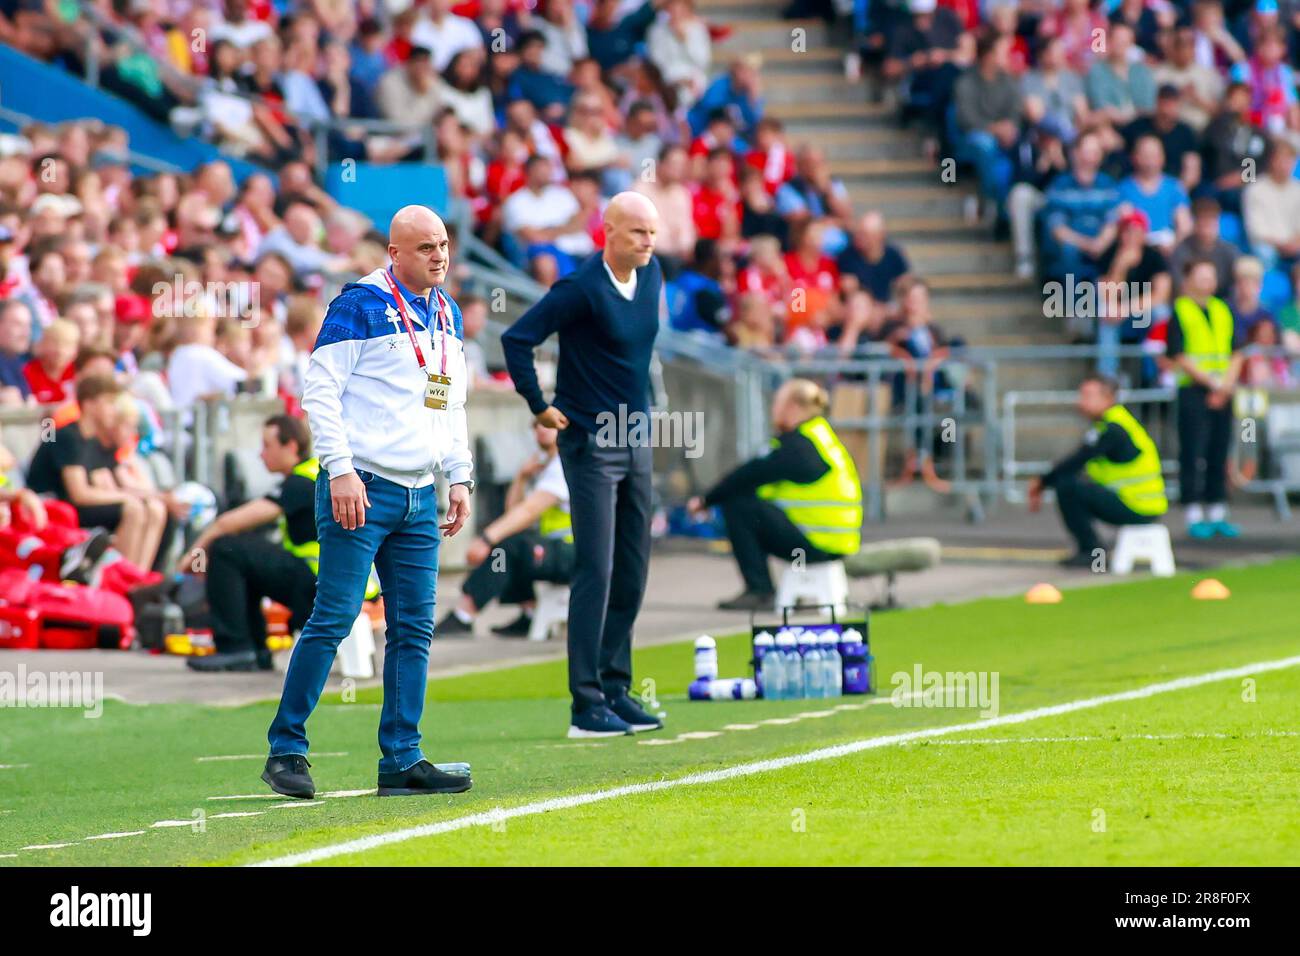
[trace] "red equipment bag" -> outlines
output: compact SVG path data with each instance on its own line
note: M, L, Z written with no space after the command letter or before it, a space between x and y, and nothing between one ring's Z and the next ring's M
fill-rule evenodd
M34 609L12 605L3 598L0 598L0 648L15 649L34 649L39 646L40 614Z
M79 585L64 585L31 580L23 570L7 569L0 572L0 599L7 601L9 606L36 611L40 618L38 646L50 649L128 649L134 641L133 607L125 597L111 592Z

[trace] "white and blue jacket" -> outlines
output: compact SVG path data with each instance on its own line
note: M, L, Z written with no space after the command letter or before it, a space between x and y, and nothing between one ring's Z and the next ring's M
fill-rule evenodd
M442 351L446 349L446 371L452 382L447 410L433 410L424 405L427 376L420 368L384 273L381 268L346 286L331 303L315 343L305 375L302 402L312 433L315 453L330 478L363 469L410 488L428 485L440 469L451 483L470 480L472 473L465 406L468 379L460 307L445 293L440 294L450 313L452 334L431 335L428 301L397 283L429 371L440 372ZM432 300L435 310L440 297L435 293Z

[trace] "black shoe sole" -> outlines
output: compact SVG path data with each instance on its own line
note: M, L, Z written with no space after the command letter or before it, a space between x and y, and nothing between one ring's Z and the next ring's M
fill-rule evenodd
M285 788L277 784L268 772L264 770L261 778L272 790L281 795L297 799L314 799L315 793L314 788L309 792L295 792Z
M377 792L378 797L399 796L411 796L464 793L472 788L472 782L469 778L465 778L453 784L449 784L445 787L433 789L424 788L378 787Z

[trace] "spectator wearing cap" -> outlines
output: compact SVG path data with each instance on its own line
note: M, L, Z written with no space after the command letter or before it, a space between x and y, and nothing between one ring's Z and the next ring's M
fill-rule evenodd
M1243 170L1247 168L1247 160L1252 165L1263 164L1267 147L1266 136L1250 124L1250 91L1244 84L1234 83L1227 88L1222 108L1204 131L1204 181L1213 187L1215 196L1224 211L1237 213L1242 212Z
M763 58L758 53L746 53L733 60L728 72L714 80L688 112L687 117L692 136L700 136L711 123L716 110L723 110L730 120L733 133L746 143L763 115L760 72ZM734 149L737 144L720 142L716 145Z
M143 296L131 294L117 296L114 303L113 348L117 355L117 369L130 377L138 373L141 351L144 346L151 316L148 300Z
M1049 242L1045 249L1046 273L1054 279L1072 275L1077 280L1096 278L1095 260L1113 240L1115 227L1112 217L1119 200L1119 192L1114 180L1100 170L1103 157L1100 141L1094 133L1079 136L1072 149L1070 170L1054 179L1047 190L1044 217L1045 232Z
M1271 141L1266 161L1266 174L1244 188L1242 203L1244 223L1252 252L1264 262L1266 268L1289 268L1300 256L1300 184L1293 175L1296 163L1296 150L1286 141L1280 138Z
M967 58L961 50L964 32L962 23L952 10L939 6L935 0L909 0L907 5L911 18L896 25L883 66L883 75L889 81L903 83L904 118L924 120L933 135L941 130L956 80Z
M1045 118L1023 138L1013 153L1012 185L1007 197L1007 210L1016 262L1016 276L1027 279L1035 276L1036 219L1046 203L1046 191L1057 177L1069 171L1063 132L1049 116Z
M1160 251L1148 242L1149 222L1143 211L1132 209L1120 216L1115 241L1103 252L1098 261L1100 280L1097 297L1098 315L1096 338L1099 349L1098 370L1102 375L1115 376L1120 368L1116 349L1119 345L1140 342L1145 338L1154 318L1167 316L1172 286L1167 261Z
M991 201L1000 215L1010 186L1012 164L1009 154L1019 139L1022 102L1017 82L1007 69L1007 57L1010 44L1006 36L986 31L977 40L975 66L963 74L956 82L953 93L956 109L956 123L961 136L957 145L957 157L973 164L977 171L983 196Z
M1182 184L1172 176L1165 174L1164 152L1159 139L1152 134L1137 139L1131 154L1132 173L1119 184L1119 193L1121 201L1144 213L1148 223L1147 242L1167 254L1191 232L1190 202Z
M518 45L520 64L511 75L506 94L508 101L522 99L531 103L539 115L551 121L557 121L563 117L574 92L572 85L560 77L545 70L543 63L546 42L544 36L536 30L530 30L521 35Z
M483 39L475 23L471 19L451 13L453 4L450 0L428 0L411 31L411 41L432 51L434 69L440 72L446 69L453 57L461 51L483 46Z
M1197 133L1203 132L1222 102L1225 86L1223 77L1217 69L1195 62L1196 38L1194 30L1189 26L1180 26L1175 31L1167 51L1168 59L1156 66L1154 73L1156 82L1162 86L1172 86L1179 91L1179 118Z
M441 94L431 52L425 47L414 47L405 63L390 68L379 81L376 88L375 99L380 112L385 119L414 128L423 128L431 125L442 104Z
M31 358L30 353L32 338L33 319L29 305L18 299L0 299L0 406L20 405L26 402L31 394L30 384L22 371Z
M1072 141L1079 122L1089 114L1082 76L1067 67L1063 41L1058 37L1044 38L1038 57L1037 67L1022 76L1020 88L1025 117L1030 124L1052 123L1052 129L1059 130L1067 144Z
M1253 256L1242 256L1237 259L1232 274L1232 288L1229 304L1235 320L1246 335L1250 334L1253 327L1260 323L1277 324L1273 313L1263 305L1261 299L1265 270L1260 260Z
M1176 86L1164 85L1158 89L1155 111L1151 114L1139 116L1121 130L1130 151L1142 137L1151 136L1158 138L1164 150L1164 172L1178 180L1186 192L1190 194L1200 186L1202 169L1198 137L1191 127L1179 119L1179 111L1182 95Z
M1215 265L1217 276L1221 277L1215 295L1223 300L1230 296L1230 278L1234 273L1234 268L1241 251L1220 236L1221 212L1218 202L1209 196L1201 196L1192 202L1192 232L1176 245L1169 258L1176 294L1181 294L1181 280L1188 263L1195 259L1209 259Z

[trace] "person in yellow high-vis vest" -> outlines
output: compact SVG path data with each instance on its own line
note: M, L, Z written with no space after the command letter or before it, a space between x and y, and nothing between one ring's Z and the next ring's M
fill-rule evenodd
M435 638L472 636L475 617L494 599L504 604L519 604L522 612L513 622L492 628L493 633L505 637L527 637L531 624L531 610L535 603L534 583L538 581L566 584L571 581L575 560L568 487L557 451L557 430L536 422L532 429L539 453L523 465L507 492L504 514L485 526L468 548L467 559L473 570L462 585L458 606L435 627Z
M1093 425L1078 449L1055 464L1044 477L1035 479L1029 485L1029 509L1039 511L1044 488L1054 488L1063 524L1075 541L1077 551L1061 563L1068 567L1093 568L1104 553L1093 525L1095 519L1115 526L1156 522L1168 509L1159 453L1147 431L1123 405L1117 403L1118 384L1105 376L1095 375L1084 380L1079 389L1077 408Z
M1233 396L1244 361L1240 350L1245 343L1245 329L1240 329L1228 304L1214 295L1218 280L1217 269L1209 259L1192 259L1185 268L1184 294L1176 299L1168 329L1167 356L1177 374L1177 400L1180 496L1189 535L1195 538L1236 537L1240 531L1228 520L1226 475L1233 423Z
M272 669L272 657L266 646L266 627L260 603L265 596L291 609L291 628L300 628L311 614L316 592L316 565L319 553L315 521L315 478L320 464L312 457L311 434L304 420L285 415L269 417L263 428L261 458L269 471L285 477L277 491L265 497L256 498L218 516L202 532L179 561L178 572L204 574L216 654L186 658L188 667L200 671L244 671ZM270 539L262 529L278 521L281 533L280 544Z
M723 610L771 609L775 594L767 559L772 555L785 561L826 562L857 552L861 543L862 491L854 461L825 418L829 398L824 387L805 379L792 379L780 387L774 397L771 411L775 436L771 453L740 465L703 496L692 498L688 508L698 514L715 505L720 505L728 537L746 589L741 594L718 605Z

